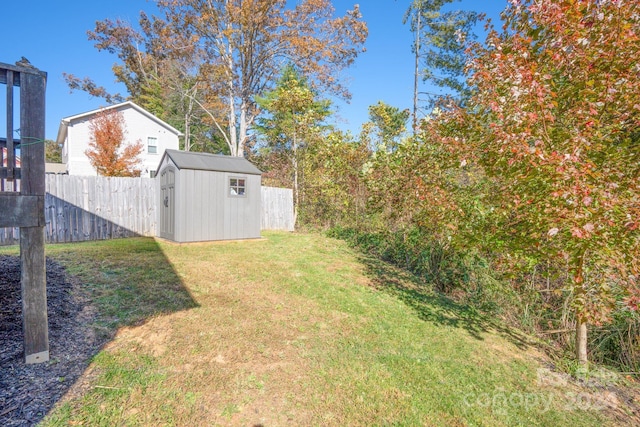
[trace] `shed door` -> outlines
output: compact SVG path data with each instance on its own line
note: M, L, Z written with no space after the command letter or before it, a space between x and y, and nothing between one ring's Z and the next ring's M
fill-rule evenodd
M174 230L175 232L175 170L171 167L166 167L161 173L161 190L160 233L160 237L172 240L175 240Z

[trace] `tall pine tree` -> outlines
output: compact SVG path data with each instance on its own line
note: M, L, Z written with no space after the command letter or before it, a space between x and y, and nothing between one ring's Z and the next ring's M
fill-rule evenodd
M291 171L291 178L295 201L294 214L296 219L300 203L300 169L301 152L313 139L318 137L325 127L324 121L330 114L330 101L318 99L318 95L311 87L309 83L293 65L287 65L276 85L275 89L269 92L263 97L256 98L256 102L266 115L259 120L256 129L261 136L266 148L266 152L272 155L284 154L290 161Z

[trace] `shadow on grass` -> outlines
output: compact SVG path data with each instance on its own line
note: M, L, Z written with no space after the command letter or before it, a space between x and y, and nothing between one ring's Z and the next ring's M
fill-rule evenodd
M60 399L71 390L74 385L82 376L92 359L112 339L119 328L141 324L154 317L197 307L196 303L156 241L151 238L134 238L47 246L47 288L49 327L50 362L34 365L24 365L20 309L16 315L18 324L13 333L3 336L0 364L0 426L21 426L34 425L41 421ZM14 272L7 276L8 271L0 271L1 278L17 277L15 300L20 298L20 271L18 262ZM6 329L10 322L0 316L0 330ZM0 269L9 270L5 262Z
M433 290L431 286L418 277L371 256L360 254L359 261L365 266L367 276L372 280L372 284L376 289L396 297L409 307L415 311L420 319L434 324L463 329L472 337L478 340L483 340L483 334L490 333L496 333L504 337L521 349L536 345L529 337L501 324L490 316L481 312L473 307L458 303L443 295Z

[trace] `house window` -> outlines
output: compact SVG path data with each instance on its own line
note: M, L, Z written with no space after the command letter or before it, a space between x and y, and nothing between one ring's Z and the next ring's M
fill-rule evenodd
M151 170L150 173L150 178L155 178L156 176L156 172L155 170Z
M147 139L148 153L153 154L157 154L157 138L155 137L148 137Z
M246 179L242 178L230 178L229 183L229 196L237 196L241 197L246 195Z

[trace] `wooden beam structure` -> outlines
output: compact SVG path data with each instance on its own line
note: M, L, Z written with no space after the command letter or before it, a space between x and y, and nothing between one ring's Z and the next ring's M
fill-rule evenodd
M23 196L18 193L4 192L0 194L0 211L3 215L0 215L0 227L38 227L44 225L40 210L44 211L44 199L38 196L27 195Z
M24 58L20 66L16 66L0 63L0 82L7 86L6 104L7 108L7 134L3 146L7 152L6 165L2 167L2 179L20 179L20 193L0 193L1 225L20 228L21 277L25 364L31 364L49 361L49 351L44 243L45 158L44 154L46 73L34 68ZM17 85L20 89L20 116L19 123L20 141L17 146L13 136L14 128L14 89ZM16 162L16 150L19 146L21 163L18 169Z

